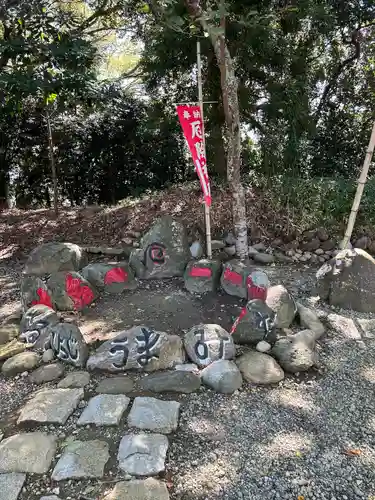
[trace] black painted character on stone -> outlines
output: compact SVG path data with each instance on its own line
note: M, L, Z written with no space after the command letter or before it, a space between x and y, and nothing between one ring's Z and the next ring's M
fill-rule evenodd
M202 361L205 361L210 358L209 346L205 337L205 333L203 329L200 329L196 331L195 335L198 339L194 347L194 351L198 359ZM226 344L230 343L230 338L221 337L219 340L219 352L218 359L225 359L225 348Z
M166 248L164 244L154 242L147 247L146 252L147 260L149 260L155 264L156 265L163 265L165 262L166 252Z
M157 346L160 338L160 334L156 333L154 329L141 327L142 334L137 336L136 340L138 344L137 353L138 354L137 361L140 366L143 367L147 366L151 359L157 359L155 352Z
M113 365L114 368L118 368L120 369L126 366L128 360L129 354L128 344L128 340L125 336L124 338L120 340L114 341L111 343L112 346L109 352L110 352L111 355L116 356L118 352L122 352L122 357L119 363L114 362Z

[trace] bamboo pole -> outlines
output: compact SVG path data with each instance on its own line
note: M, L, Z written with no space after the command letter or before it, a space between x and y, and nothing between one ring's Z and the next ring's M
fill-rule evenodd
M375 123L374 123L369 143L363 165L360 177L358 183L356 194L354 199L345 234L344 238L341 244L341 249L346 249L350 241L356 218L360 204L369 169L372 159L374 151L375 143Z
M198 93L198 97L201 114L202 126L202 133L204 152L206 158L206 148L205 139L204 120L203 98L202 81L202 76L201 57L200 42L198 39L197 44L197 75ZM204 202L205 223L206 233L206 240L207 254L208 260L212 258L211 232L210 213L210 207Z

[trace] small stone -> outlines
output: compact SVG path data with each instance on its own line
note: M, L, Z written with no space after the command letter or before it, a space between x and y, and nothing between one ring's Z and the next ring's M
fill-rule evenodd
M294 335L284 338L278 340L273 347L272 352L284 370L293 373L306 371L316 363L317 357L315 346L315 333L310 330L304 330Z
M258 254L254 254L252 257L254 261L263 264L270 264L275 262L275 259L273 255L265 253L256 253Z
M248 254L250 258L251 256L251 258L258 254L260 252L253 246L249 246L248 249Z
M26 475L19 473L9 473L7 474L0 474L0 492L1 497L5 500L17 500L21 491L23 486L26 479Z
M130 403L130 399L124 395L100 394L90 399L87 406L78 420L77 425L80 426L90 424L98 426L105 426L118 425L122 416Z
M5 360L25 351L27 347L27 346L24 342L20 342L16 339L12 339L9 343L2 345L0 345L0 362Z
M319 256L323 255L324 254L324 250L321 248L319 248L315 250L315 254Z
M166 436L159 434L136 434L128 434L123 437L119 445L118 458L119 468L126 473L136 476L148 476L156 475L165 470L165 461L169 443Z
M187 363L185 364L177 365L175 366L175 370L180 371L186 371L195 373L199 373L199 369L197 365L193 363Z
M196 259L200 259L203 255L204 251L203 250L202 244L197 240L198 241L194 241L190 247L190 252L192 257Z
M96 389L96 393L111 394L126 394L132 392L134 388L134 383L129 377L123 376L119 376L117 377L113 377L104 379L100 381Z
M39 432L31 432L29 433L17 434L3 440L0 444L0 473L14 472L43 474L47 472L54 457L56 450L56 437L54 436Z
M315 238L310 241L306 242L302 245L302 249L305 251L311 252L316 250L317 249L321 246L321 243L319 239L317 238Z
M19 328L17 324L9 323L4 324L0 325L0 345L3 345L18 337L19 333Z
M141 379L138 383L140 390L154 392L158 393L165 392L188 393L194 392L200 388L201 382L199 375L186 371L172 371L170 372L151 374L148 376Z
M47 349L47 350L43 352L42 359L43 363L47 363L51 362L54 358L54 353L52 349Z
M297 310L301 325L305 328L311 330L315 333L315 340L319 339L325 332L325 328L314 311L304 306L300 303L297 303Z
M90 381L90 373L83 371L77 371L68 373L66 377L58 383L57 387L62 389L69 388L82 388L88 385Z
M27 351L17 354L10 358L5 361L2 367L2 373L6 376L10 376L18 374L23 372L27 370L31 370L35 368L40 362L40 356L34 352Z
M236 244L236 239L233 233L234 232L228 232L224 238L225 245L232 246Z
M59 497L55 495L47 495L49 496L44 496L39 499L41 500L61 500L60 497Z
M262 242L260 242L255 244L254 243L253 248L259 252L265 252L266 250L266 245Z
M164 482L158 481L153 478L148 478L145 480L134 480L126 482L124 481L118 482L110 493L103 498L103 500L122 500L126 499L133 500L169 500L169 495L167 487Z
M211 243L212 250L220 250L224 249L226 245L225 245L224 241L220 240L212 240Z
M354 340L361 340L361 335L354 320L352 318L343 316L338 314L331 313L327 317L327 321L329 325L333 330L344 338Z
M256 346L256 350L259 352L265 353L271 350L272 346L268 342L264 341L260 341Z
M329 239L329 235L326 229L324 228L319 228L316 233L316 235L319 239L319 240L323 242L328 240Z
M294 300L292 296L288 290L282 285L277 285L269 288L267 292L266 304L275 314L275 326L279 328L289 328L294 319L296 312L296 305Z
M236 247L234 246L227 246L229 247L225 247L224 250L227 255L232 257L236 255Z
M232 394L242 386L242 375L235 363L227 360L217 360L201 371L201 375L203 382L209 387L220 393L228 394Z
M321 244L321 248L325 251L331 250L335 250L334 249L336 245L334 241L332 240L327 240Z
M35 370L30 376L30 382L37 384L44 384L42 383L53 381L63 376L64 374L64 368L62 364L58 363L55 363L43 366L42 366Z
M158 432L165 434L169 434L177 429L179 413L180 403L173 401L164 401L149 397L137 397L134 401L133 405L128 417L128 425L131 427Z
M101 478L104 474L104 468L110 457L109 452L109 446L107 442L98 440L90 441L74 441L67 445L61 457L57 463L53 471L52 476L52 481L60 481L69 479L92 478Z
M272 384L277 383L284 379L284 372L274 359L269 355L255 351L251 351L244 354L236 360L236 363L246 381L257 384Z
M79 402L83 398L84 394L83 389L50 389L37 392L34 396L22 409L19 417L17 423L31 422L64 424L76 408Z

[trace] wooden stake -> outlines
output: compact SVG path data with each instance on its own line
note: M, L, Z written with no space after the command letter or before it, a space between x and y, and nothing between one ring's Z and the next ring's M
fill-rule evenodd
M348 247L354 226L361 200L369 169L374 151L375 143L375 123L374 123L370 139L362 169L360 177L358 181L358 185L355 197L353 203L346 230L344 238L341 244L341 248L345 249Z
M53 150L53 141L51 123L49 110L47 105L46 114L46 119L48 139L48 149L51 169L53 185L53 201L55 217L58 218L58 193L57 178L56 169Z
M199 107L200 105L202 124L202 133L204 152L206 158L206 147L205 140L204 121L203 99L202 82L202 78L201 57L200 42L198 39L197 44L197 73L198 93ZM204 202L205 221L206 233L206 237L207 255L208 259L212 259L211 233L210 220L210 207Z

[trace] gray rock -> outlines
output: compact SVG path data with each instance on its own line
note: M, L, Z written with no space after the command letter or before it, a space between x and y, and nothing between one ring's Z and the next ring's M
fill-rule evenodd
M39 499L41 500L61 500L60 497L59 497L55 495L47 495L49 496L44 496Z
M285 263L289 263L293 262L293 258L279 251L275 251L273 255L274 255L276 261Z
M9 473L7 474L0 474L0 487L1 497L5 500L17 500L21 491L23 486L26 479L26 475L19 473Z
M266 250L266 245L262 242L260 242L255 244L254 243L253 247L256 251L261 252L265 252Z
M187 332L184 338L184 344L187 353L192 362L202 367L207 366L214 361L221 359L233 359L235 356L235 347L232 337L221 326L213 324L201 324L196 326L195 326Z
M131 400L127 396L123 395L100 394L90 399L86 407L78 420L77 425L80 426L90 424L98 426L105 426L118 425Z
M319 319L316 313L311 309L302 305L302 304L297 302L297 310L301 326L314 332L316 340L320 338L325 332L325 327Z
M20 291L21 299L21 305L24 312L26 311L34 305L43 304L50 306L52 306L51 297L49 292L45 283L40 277L36 276L24 275L21 279Z
M137 283L133 271L127 262L103 263L98 262L90 264L82 269L81 273L83 277L97 289L109 293L117 294L122 292L127 289L133 290L133 289L137 288Z
M84 394L83 389L50 389L37 392L33 397L22 409L17 422L19 424L26 422L33 422L57 424L64 424L76 408L79 402L83 398Z
M224 248L224 251L228 256L233 257L236 255L236 248L233 244L233 246L228 246Z
M87 256L83 249L77 245L71 243L49 242L35 248L30 254L25 266L24 274L41 276L60 271L75 271L80 269L87 264Z
M225 235L224 240L225 244L229 246L235 245L236 243L236 238L233 232L229 232Z
M16 355L25 351L27 347L27 346L24 342L20 342L16 339L13 339L13 340L3 345L0 345L0 362L10 358Z
M270 264L275 262L275 259L273 255L265 253L257 253L252 256L252 257L254 261L263 264Z
M278 328L289 328L294 319L297 309L296 304L292 296L288 291L283 285L278 285L269 288L267 292L267 296L266 303L269 308L275 313L275 326Z
M334 250L336 245L336 243L332 240L327 240L321 244L321 248L325 251Z
M2 373L6 376L10 376L29 371L35 368L40 362L40 356L36 353L28 351L17 354L10 358L5 361L2 367Z
M203 255L203 248L200 242L201 241L196 240L198 241L194 241L190 247L190 251L191 255L194 259L200 259Z
M180 371L185 371L194 373L199 374L199 369L197 365L193 363L187 363L185 364L177 365L175 366L175 370Z
M114 377L103 379L98 385L96 389L96 393L113 394L126 394L132 392L134 388L134 383L129 377L123 376L117 376L119 377Z
M324 254L324 250L321 248L319 248L315 250L315 254L319 256L323 255Z
M153 478L148 478L144 480L121 481L117 483L111 492L102 499L104 500L122 500L126 499L133 500L169 500L169 493L166 484Z
M242 386L242 376L236 364L231 361L225 360L220 360L214 362L206 368L202 370L201 375L204 384L218 392L226 394L231 394L237 390Z
M370 339L375 338L375 319L368 319L358 318L357 320L359 325L362 330L362 337L365 339Z
M17 337L18 337L19 333L19 329L18 324L11 322L0 325L0 345L6 344Z
M222 266L221 262L218 260L210 260L204 259L197 261L190 261L187 266L184 275L184 279L185 287L189 292L202 294L204 293L216 291L219 285Z
M143 279L146 273L146 268L144 262L144 250L138 248L133 250L132 251L129 258L129 264L132 269L137 277Z
M247 298L248 295L247 284L246 282L248 277L255 269L255 268L245 264L239 260L234 259L227 262L223 266L223 270L220 281L222 287L224 291L230 295L237 296L241 298Z
M320 247L321 245L321 243L319 239L317 238L315 238L310 241L306 242L302 245L302 249L305 251L310 251L308 252L314 251Z
M220 240L212 240L211 243L212 250L220 250L224 249L226 245L224 241Z
M272 347L271 344L265 341L260 341L256 346L256 350L259 352L265 353L270 351Z
M36 369L30 376L30 382L37 384L41 384L55 380L62 377L64 374L64 368L62 364L58 363L54 363L48 365L42 366Z
M68 373L66 377L58 383L57 387L65 389L68 388L82 388L88 385L90 381L90 373L83 371L78 371L74 372Z
M249 257L253 258L256 255L260 253L254 246L249 246L248 249L248 253Z
M276 339L275 320L275 314L269 306L263 301L259 299L255 299L248 302L246 306L245 314L241 313L235 322L232 328L232 333L233 341L237 344L254 345L263 340L273 343Z
M43 352L42 357L42 362L45 363L50 363L55 358L54 353L52 349L47 349L47 350Z
M128 425L131 427L158 432L165 434L169 434L177 429L179 413L180 403L173 401L165 401L149 397L137 397L134 401L132 408L128 416Z
M284 370L291 373L306 371L316 363L317 357L315 346L315 333L309 330L304 330L294 335L279 339L273 347L272 352Z
M54 469L51 477L53 481L60 481L69 479L92 478L101 478L104 474L104 468L110 457L109 452L109 446L107 442L98 440L90 441L74 441L67 445L61 457L57 463Z
M165 461L169 443L166 436L159 434L153 434L149 435L145 434L128 434L123 437L119 445L118 458L119 468L126 473L136 476L149 476L156 475L165 470Z
M199 389L201 384L200 376L194 373L187 371L172 371L168 372L151 374L141 379L138 383L138 385L141 391L147 391L159 393L164 392L189 393L193 392Z
M32 473L43 474L47 472L55 455L56 449L56 437L54 436L39 432L29 432L31 433L16 434L0 442L0 473L16 472L23 473Z
M80 274L73 271L67 272L59 272L51 274L47 282L48 290L51 296L53 307L60 311L82 310L92 304L98 296L98 293L95 287L91 284Z
M284 372L275 360L269 355L255 351L251 351L244 354L236 360L236 363L246 381L257 384L272 384L277 383L284 379Z
M330 313L327 317L327 322L331 329L332 329L342 337L346 339L355 340L361 340L361 335L359 330L355 322L351 317L347 317L342 315Z
M38 304L28 309L24 314L21 320L20 327L20 340L28 344L32 344L35 350L44 350L49 337L49 331L50 327L55 325L59 322L59 318L54 310L47 306L42 304Z
M324 228L319 228L316 233L316 235L319 239L319 240L323 242L328 240L329 239L329 235L326 229Z
M60 323L50 328L50 345L56 358L67 363L71 364L76 367L84 367L86 363L89 354L88 347L85 342L82 334L80 330L76 325L69 323Z
M87 370L103 370L115 373L131 369L142 370L149 372L164 369L172 368L176 365L185 362L185 354L180 337L166 334L145 326L136 326L119 334L115 337L103 343L92 356L88 359L87 366Z

